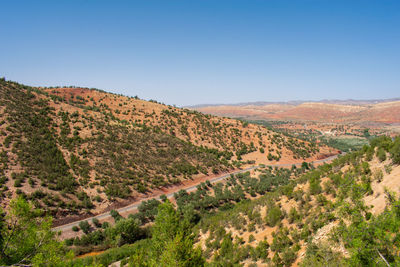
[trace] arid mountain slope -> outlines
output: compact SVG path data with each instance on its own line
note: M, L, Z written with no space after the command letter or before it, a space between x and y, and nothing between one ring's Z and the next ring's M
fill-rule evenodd
M245 123L231 119L222 118L160 104L153 101L145 101L135 98L112 94L93 89L79 88L34 88L3 80L0 83L0 120L1 200L3 206L17 194L23 195L37 206L54 212L57 217L66 214L88 212L100 212L115 202L124 199L139 199L152 190L204 175L228 171L249 161L256 163L267 162L295 162L320 158L335 151L279 134L260 126Z
M204 106L193 109L201 112L220 116L235 117L241 117L249 119L282 120L307 121L345 123L354 123L367 124L374 123L385 124L400 123L400 101L394 101L392 102L373 103L345 104L324 103L312 102L297 104L284 104L248 105L239 105Z
M362 258L356 253L364 249L364 253L370 253L369 261L378 263L381 259L378 249L386 252L381 252L382 257L392 259L398 252L394 240L398 231L394 222L398 215L394 216L391 210L394 206L398 210L396 195L400 192L398 175L400 171L399 160L399 139L392 144L390 138L382 137L375 140L373 146L366 146L360 151L348 154L305 174L297 175L285 185L274 192L269 192L264 195L247 202L236 205L233 209L219 212L202 220L197 226L198 243L208 257L216 261L229 261L247 266L351 266L361 264L349 264L347 259ZM250 181L260 181L269 175L268 170L260 169L246 175L238 175L225 186L240 184L246 185ZM387 241L381 241L380 230L387 235ZM388 245L392 247L387 252L383 248ZM373 245L378 248L372 250Z

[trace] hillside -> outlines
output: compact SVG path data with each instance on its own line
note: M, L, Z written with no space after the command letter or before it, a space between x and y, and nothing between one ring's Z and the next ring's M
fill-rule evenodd
M166 266L393 266L399 265L400 189L400 138L381 136L372 140L360 150L343 155L329 163L316 166L304 162L298 167L294 166L283 168L262 165L250 172L233 174L224 181L213 184L209 181L198 184L197 190L190 192L183 190L175 193L171 201L164 197L143 201L135 214L123 215L114 210L110 212L112 219L104 221L96 219L82 221L72 229L77 234L61 243L57 234L51 231L51 218L42 216L42 212L32 207L24 200L31 197L20 192L21 197L12 200L7 213L0 212L0 230L3 237L12 241L0 244L2 252L0 263L7 264L18 262L48 264L56 266L108 266L113 263L123 266L158 266L161 262ZM65 148L57 150L48 142L44 151L34 147L37 156L50 151L56 161L47 168L44 159L39 162L34 161L36 168L29 166L28 153L17 153L19 146L23 146L23 152L32 150L31 137L37 143L59 139L61 135L47 135L48 131L56 131L56 116L41 117L53 110L43 102L47 97L42 91L26 87L13 97L28 96L19 104L28 115L10 112L12 104L8 103L5 109L10 115L3 124L22 119L21 129L44 124L36 134L21 130L23 137L16 136L16 124L8 125L9 136L14 133L11 141L5 142L2 155L2 163L6 168L15 152L17 160L23 159L20 167L35 174L42 174L49 170L60 173L64 170L62 158ZM19 244L21 237L29 241L22 249ZM64 168L72 173L65 176L74 178L74 168ZM121 125L120 120L109 120L109 124ZM19 85L9 83L7 88L16 89ZM79 176L76 189L84 190L85 186L79 184ZM23 181L17 173L15 181ZM12 144L13 153L6 150ZM65 196L74 195L66 191ZM250 124L245 127L259 127ZM81 256L74 258L71 253ZM5 90L8 94L14 91ZM43 183L42 189L47 190ZM37 199L32 202L37 205Z
M304 175L299 175L275 192L266 194L258 199L235 206L232 210L224 211L204 219L197 226L198 243L206 255L215 262L241 263L247 266L254 264L258 266L347 266L386 266L380 255L392 262L399 260L397 253L400 247L394 240L398 233L397 227L400 223L398 215L397 197L400 192L400 182L398 178L399 172L400 138L393 147L389 138L381 138L374 141L370 147L366 146L363 150L341 157L330 164L326 164ZM231 179L245 186L246 180L261 179L265 175L265 171ZM228 251L222 252L228 243ZM380 231L386 232L383 236ZM387 151L391 151L390 157Z
M281 120L325 122L340 123L353 123L366 125L373 124L396 124L400 123L400 101L394 100L390 102L386 101L336 101L314 102L286 103L249 104L243 105L231 105L207 106L193 107L195 110L214 115L232 117L240 117L253 120L259 119L268 120Z
M170 266L179 263L190 263L201 266L397 266L400 260L399 253L400 247L398 230L400 226L399 205L400 182L398 178L400 171L400 138L394 139L381 137L372 141L370 146L364 146L362 150L345 155L328 164L315 167L303 164L301 168L282 169L263 167L255 171L232 176L226 182L216 184L202 183L195 192L187 193L182 191L174 195L176 206L164 199L165 204L157 200L142 203L139 212L125 219L114 213L115 226L107 228L97 221L80 227L87 233L80 237L68 239L67 244L78 253L82 251L107 248L116 240L125 246L115 247L96 256L89 256L73 261L69 266L84 266L100 262L106 265L119 260L131 266L145 266L162 262ZM112 235L113 231L124 233L122 225L132 226L130 238ZM151 227L151 238L148 234L147 222L154 222Z
M156 102L107 93L96 89L80 88L35 88L4 80L0 80L0 109L1 193L1 205L5 207L14 196L21 195L32 201L36 207L49 211L57 218L73 214L98 213L107 209L113 204L138 200L157 189L167 187L185 180L228 171L248 163L254 164L272 162L299 162L321 158L336 152L330 149L279 134L258 125L249 124L241 121L202 114L198 112L164 105Z

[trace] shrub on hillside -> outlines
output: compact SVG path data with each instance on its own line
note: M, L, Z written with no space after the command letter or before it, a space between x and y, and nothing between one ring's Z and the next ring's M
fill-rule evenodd
M390 151L391 156L393 164L400 164L400 137L397 137L394 142L393 146Z
M376 153L378 158L381 162L385 161L387 157L386 156L386 150L385 152L384 148L380 147L377 151L377 153Z
M86 234L88 234L89 233L91 228L89 223L86 221L81 221L79 224L80 229Z
M272 206L268 208L266 217L265 219L268 226L273 227L281 220L283 215L281 210L278 206L274 205L272 205Z
M110 214L116 223L118 220L119 220L123 218L119 213L119 212L113 209L113 210L110 211Z

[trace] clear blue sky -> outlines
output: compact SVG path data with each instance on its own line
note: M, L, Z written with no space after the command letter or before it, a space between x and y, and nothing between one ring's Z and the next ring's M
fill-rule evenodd
M232 103L254 101L316 100L323 99L368 99L400 97L400 1L396 0L342 0L290 0L202 0L192 1L188 0L96 1L92 0L72 1L38 1L0 0L0 76L30 85L54 86L59 85L73 85L98 88L117 93L137 96L179 106L206 103Z

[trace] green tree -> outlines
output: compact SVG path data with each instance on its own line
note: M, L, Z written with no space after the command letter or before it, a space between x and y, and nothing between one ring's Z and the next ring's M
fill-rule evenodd
M292 207L290 210L289 214L288 215L288 221L289 223L293 223L293 222L298 220L299 218L300 220L300 216L295 207Z
M286 248L281 255L284 266L291 266L296 259L297 258L297 254L290 248Z
M174 239L166 243L166 246L164 251L160 257L160 262L162 262L164 266L178 266L176 267L185 266L191 266L195 267L199 266L203 266L205 262L202 257L202 253L199 248L193 249L193 238L189 238L181 232L179 232Z
M171 203L168 200L158 206L158 211L152 231L151 246L146 250L141 250L135 253L131 258L132 260L129 266L199 266L203 266L205 262L201 254L201 250L198 248L193 248L194 242L194 237L191 233L191 228L189 223L181 218L180 214L176 211Z
M312 173L311 176L309 183L310 183L310 187L309 190L310 194L316 195L320 193L321 193L322 189L320 183L320 177L318 173Z
M385 161L387 157L386 156L386 152L384 148L380 147L377 151L377 153L376 153L378 158L380 161L381 162Z
M4 265L21 264L32 264L35 266L53 266L65 259L72 256L70 253L66 254L63 243L56 240L56 233L51 231L52 221L52 217L44 216L41 211L32 207L33 206L21 197L11 201L7 214L0 210L0 264Z
M101 228L102 224L101 223L97 218L94 218L93 217L92 222L97 228Z
M273 227L280 221L282 217L282 213L280 208L278 206L274 205L273 205L268 208L268 209L266 217L266 222L268 226Z
M364 129L363 133L365 138L367 138L367 139L371 136L369 132L369 129Z
M174 239L175 237L181 229L181 224L180 219L175 210L172 204L168 201L163 204L159 205L158 209L158 213L155 219L155 223L152 229L152 238L154 251L157 255L161 255L167 243Z
M309 166L307 162L302 162L301 167L301 168L305 169L309 169Z
M79 226L82 231L86 234L88 234L90 232L90 228L91 228L89 223L87 222L89 221L81 221L80 223L79 221Z
M109 239L116 243L115 245L121 246L124 244L134 243L136 241L144 237L144 233L143 231L140 227L138 221L135 219L130 218L126 219L118 220L114 227L107 228L106 230L106 234Z
M123 218L119 213L117 210L112 209L110 212L110 214L113 218L116 223L117 221Z
M386 261L392 266L399 266L400 262L400 257L398 256L400 252L400 241L398 228L400 228L400 200L397 200L392 194L388 193L388 199L390 203L389 207L382 213L375 217L369 217L369 221L360 216L353 218L353 222L348 226L341 224L336 233L335 233L339 240L343 242L346 248L350 253L350 257L348 260L350 266L387 266L384 261Z
M396 164L400 164L400 137L397 137L395 140L394 144L390 151L393 163Z
M312 242L308 245L305 257L300 264L301 267L307 267L311 266L320 267L329 267L344 266L349 265L344 262L343 256L339 253L332 250L332 245L323 243L316 245Z

